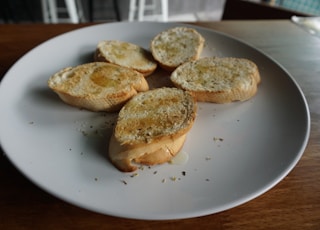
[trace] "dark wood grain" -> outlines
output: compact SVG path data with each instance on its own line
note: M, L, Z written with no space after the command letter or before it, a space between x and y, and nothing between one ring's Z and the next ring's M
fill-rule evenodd
M98 214L74 206L64 202L42 190L27 179L12 165L3 153L0 154L0 179L1 183L0 196L0 229L156 229L237 229L320 229L320 73L320 39L312 36L287 20L278 21L241 21L209 22L197 23L198 25L224 32L240 39L256 47L272 57L287 69L300 85L308 101L312 121L310 139L303 156L295 168L290 172L288 176L272 189L261 196L245 204L223 212L203 217L182 220L160 221L146 221L125 219ZM89 25L85 24L77 25L64 24L54 25L0 25L0 78L24 54L42 42L59 34Z

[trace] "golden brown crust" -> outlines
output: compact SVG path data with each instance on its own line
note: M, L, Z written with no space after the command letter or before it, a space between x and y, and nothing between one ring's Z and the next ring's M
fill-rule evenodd
M126 147L121 145L116 139L113 134L109 142L109 157L114 166L121 171L126 172L131 172L136 170L139 165L146 165L150 166L153 165L162 164L170 161L174 156L178 154L181 149L182 148L186 138L186 134L178 138L174 139L166 140L151 144L148 144L131 149L127 149Z
M179 66L184 63L190 61L197 60L200 56L204 45L205 39L194 29L186 27L175 27L162 32L157 35L152 39L150 47L151 47L151 52L154 58L159 64L162 68L168 71L172 71Z
M115 135L117 139L123 145L127 145L129 148L152 143L162 140L179 137L189 131L195 119L197 106L194 97L188 92L175 88L168 88L164 87L137 94L120 110L116 128L115 129Z
M126 101L139 92L148 90L149 88L148 84L142 74L130 69L112 64L99 62L95 62L72 67L65 68L50 77L48 81L48 86L57 93L64 102L75 107L84 108L93 111L116 111L120 109Z
M249 60L241 58L228 58L206 57L207 58L202 58L196 61L186 63L177 68L171 75L170 78L173 84L177 87L188 91L199 101L219 103L228 103L234 101L241 101L248 100L256 94L261 79L256 64Z
M95 61L107 62L126 67L137 71L141 73L145 76L148 76L154 72L157 67L157 63L149 52L141 47L132 43L115 40L105 40L107 41L102 41L98 43L95 53L94 57Z
M186 138L186 135L184 135L180 137L182 140L180 140L179 144L175 144L177 145L173 147L168 145L164 145L159 149L156 151L151 153L147 153L144 155L136 159L135 158L135 162L146 165L153 165L165 163L170 161L173 157L177 155L177 154L181 149L182 148Z
M174 88L160 88L137 94L129 101L128 101L120 111L115 129L109 144L109 156L114 165L122 171L133 171L137 168L133 163L139 163L149 165L159 164L170 161L179 151L184 143L187 133L193 125L196 115L196 102L190 93L180 89Z

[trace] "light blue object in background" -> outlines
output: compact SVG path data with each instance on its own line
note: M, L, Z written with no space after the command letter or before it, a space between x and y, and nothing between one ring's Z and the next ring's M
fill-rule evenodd
M282 7L290 9L295 11L302 12L313 15L319 15L320 17L320 0L276 0L276 4Z

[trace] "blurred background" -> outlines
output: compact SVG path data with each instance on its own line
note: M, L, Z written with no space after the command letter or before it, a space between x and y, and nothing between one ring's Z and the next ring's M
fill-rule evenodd
M0 24L7 23L68 23L91 22L139 20L144 21L213 21L231 19L265 19L289 18L293 15L308 16L320 16L320 0L0 0Z

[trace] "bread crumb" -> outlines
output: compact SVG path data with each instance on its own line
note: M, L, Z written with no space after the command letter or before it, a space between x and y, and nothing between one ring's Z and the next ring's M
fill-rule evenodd
M130 175L131 178L135 177L139 175L138 173L134 173Z
M144 170L144 166L142 164L141 166L140 164L139 169L143 171Z
M171 179L169 180L176 181L177 178L174 176L173 176L169 178Z
M215 141L221 141L221 143L224 139L220 137L213 137L213 141L217 142Z

